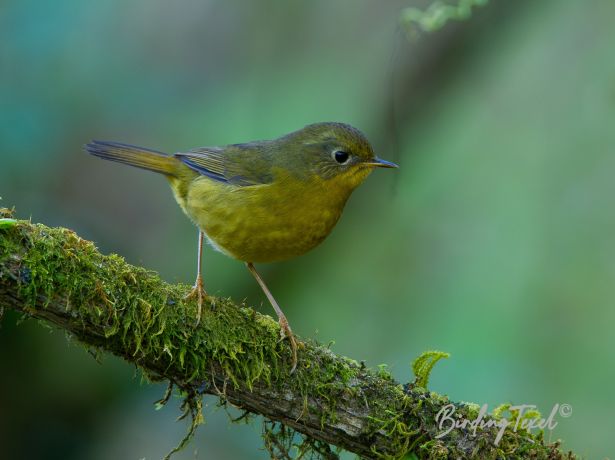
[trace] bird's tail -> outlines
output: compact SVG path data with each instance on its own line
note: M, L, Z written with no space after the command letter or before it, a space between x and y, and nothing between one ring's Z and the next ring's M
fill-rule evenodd
M94 140L84 146L86 151L93 155L104 159L118 162L144 169L164 174L168 176L175 176L177 172L178 160L161 152L141 147L114 142Z

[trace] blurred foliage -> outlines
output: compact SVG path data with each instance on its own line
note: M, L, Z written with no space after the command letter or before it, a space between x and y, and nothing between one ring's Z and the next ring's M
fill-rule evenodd
M460 21L470 19L473 7L486 5L489 0L461 0L456 4L449 4L436 0L424 11L414 7L405 8L401 13L401 21L408 29L413 36L417 35L416 27L425 32L435 32L452 20Z
M152 0L92 2L10 0L3 3L0 16L0 191L3 206L16 206L19 217L72 228L107 252L116 252L172 281L193 282L197 232L182 214L161 177L90 158L80 146L93 138L122 141L170 152L194 147L274 137L314 121L339 120L364 130L380 156L402 164L398 173L374 173L351 199L336 230L318 249L296 260L262 267L264 276L298 334L334 344L333 349L373 366L384 361L402 383L411 379L407 363L424 349L445 349L456 357L433 371L429 387L454 399L490 404L534 404L545 414L557 403L569 403L575 411L544 436L565 439L564 446L594 459L613 455L611 383L615 378L615 307L615 214L611 200L615 193L615 54L614 1L585 2L492 0L465 21L450 21L439 30L408 42L400 17L406 7L429 11L430 1L315 0L308 2L190 0L174 3ZM5 458L86 459L161 457L184 435L187 425L172 421L180 410L174 398L164 410L155 413L151 404L164 393L164 387L141 387L129 365L107 356L102 367L78 346L67 346L64 336L27 320L17 327L15 314L6 311L0 331L0 442ZM205 424L181 458L227 458L266 458L257 424L230 426L225 412L212 410L213 400L205 400ZM204 261L206 288L272 312L243 265L206 249Z

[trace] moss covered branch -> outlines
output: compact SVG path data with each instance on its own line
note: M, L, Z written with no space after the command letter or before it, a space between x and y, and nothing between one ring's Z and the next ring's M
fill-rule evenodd
M449 401L444 397L414 385L401 386L385 370L373 371L350 359L336 355L326 348L308 341L300 351L297 371L290 376L290 351L286 342L279 342L279 329L275 320L220 297L205 311L200 326L194 327L195 304L182 300L189 286L167 284L154 273L128 264L118 255L102 256L91 242L83 240L70 230L10 219L5 209L4 219L0 219L0 309L9 308L54 324L70 333L86 344L117 355L138 366L153 380L169 380L186 395L186 409L199 421L201 395L212 394L248 412L261 414L267 419L264 440L271 453L287 450L290 439L298 433L304 436L304 447L324 458L337 458L330 445L351 451L365 458L533 458L548 459L573 458L572 454L562 454L557 444L546 444L540 435L508 429L496 446L497 427L480 430L474 436L472 429L456 429L439 440L436 415ZM455 404L459 415L476 416L477 408L470 405Z

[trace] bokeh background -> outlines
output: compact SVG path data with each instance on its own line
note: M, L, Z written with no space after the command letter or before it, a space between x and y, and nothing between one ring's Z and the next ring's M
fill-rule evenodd
M430 387L455 399L495 405L505 402L536 405L547 415L555 403L570 403L574 413L545 435L591 460L615 455L613 382L615 378L615 51L615 1L493 0L466 21L450 23L436 33L412 35L399 21L404 7L429 5L411 1L314 0L307 2L198 0L174 2L154 0L92 2L11 0L0 5L0 194L3 206L15 206L20 217L73 229L107 253L115 252L175 283L194 281L196 231L178 209L162 177L86 156L81 145L93 138L122 141L172 152L196 147L275 137L315 121L342 120L363 129L381 157L400 163L399 171L376 171L352 197L337 228L323 245L297 260L260 267L298 335L334 343L333 350L374 366L385 363L402 383L411 379L410 361L424 350L436 348L453 355L435 368ZM0 328L0 458L57 459L160 458L184 435L186 424L173 421L179 413L177 400L158 413L151 404L163 394L164 385L143 385L136 369L115 357L103 356L102 365L64 334L7 312ZM178 459L264 459L258 421L247 425L229 424L227 413L207 398L206 424ZM204 260L207 287L214 293L247 301L261 312L273 312L244 266L207 248Z

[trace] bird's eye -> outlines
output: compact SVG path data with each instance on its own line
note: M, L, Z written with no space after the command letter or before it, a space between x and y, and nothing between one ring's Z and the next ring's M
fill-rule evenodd
M335 150L332 154L332 156L337 163L342 164L342 165L347 163L350 157L349 153L344 151L339 150Z

